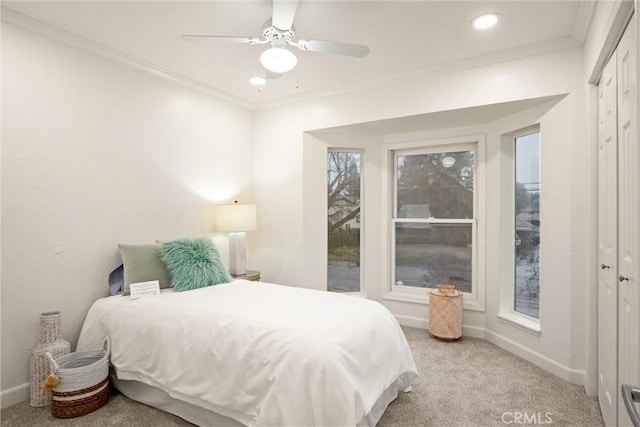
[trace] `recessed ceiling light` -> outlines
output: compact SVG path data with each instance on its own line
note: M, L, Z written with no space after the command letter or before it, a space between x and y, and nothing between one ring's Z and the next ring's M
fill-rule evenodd
M498 22L499 18L498 14L494 13L487 13L474 18L471 22L475 29L482 30L487 29L492 27Z
M258 76L254 76L249 79L249 81L252 85L257 86L262 86L266 83L266 79L263 77Z

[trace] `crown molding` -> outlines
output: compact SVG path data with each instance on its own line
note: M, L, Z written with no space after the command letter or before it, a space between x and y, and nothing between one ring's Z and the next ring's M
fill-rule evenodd
M594 85L598 83L607 62L613 53L623 35L625 29L635 10L635 2L628 0L615 0L600 40L597 45L596 51L599 53L593 65L587 67L587 72L590 72L588 82Z
M254 103L256 110L262 110L281 107L303 102L322 97L345 94L365 90L375 89L384 86L427 78L442 74L470 69L549 53L577 47L583 44L572 36L568 36L539 43L468 58L457 60L435 65L426 69L397 75L387 78L372 81L320 90L306 92L302 94L298 94L269 101Z
M578 11L575 22L573 31L573 35L581 44L584 43L586 37L588 33L594 13L597 1L592 0L581 0L579 3Z
M188 77L170 71L104 45L67 31L61 29L14 11L4 6L0 7L1 15L0 20L4 23L12 24L21 28L57 41L133 68L139 71L200 91L224 101L246 108L253 109L254 105L246 100Z

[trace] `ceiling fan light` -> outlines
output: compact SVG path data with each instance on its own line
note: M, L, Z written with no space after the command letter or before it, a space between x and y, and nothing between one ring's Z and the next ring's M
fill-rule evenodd
M297 60L295 54L283 47L274 46L266 50L261 54L260 59L261 64L268 70L280 74L288 72L296 66Z

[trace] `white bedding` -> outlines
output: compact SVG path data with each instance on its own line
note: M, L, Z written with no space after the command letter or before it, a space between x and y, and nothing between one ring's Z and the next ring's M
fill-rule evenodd
M80 335L77 351L100 348L103 338L111 337L111 362L119 379L137 381L161 389L174 398L218 413L250 426L314 425L333 426L358 425L370 411L380 395L397 381L399 391L408 391L418 373L408 345L396 319L378 302L331 293L262 283L237 280L230 283L186 292L165 291L158 296L132 300L128 297L114 296L98 300L89 311Z

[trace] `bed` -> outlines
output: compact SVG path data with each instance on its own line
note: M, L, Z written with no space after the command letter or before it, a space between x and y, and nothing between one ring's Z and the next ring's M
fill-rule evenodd
M235 280L229 283L183 292L165 288L160 295L133 300L129 297L113 296L98 300L89 310L79 338L77 351L100 348L103 338L108 335L111 340L111 360L114 384L126 396L175 414L198 425L297 426L373 426L378 422L388 404L401 392L408 392L417 375L416 367L404 334L392 314L379 303L363 298L272 284Z

